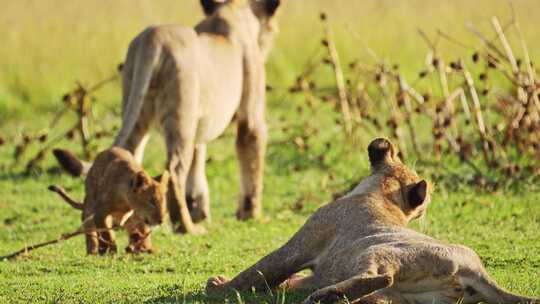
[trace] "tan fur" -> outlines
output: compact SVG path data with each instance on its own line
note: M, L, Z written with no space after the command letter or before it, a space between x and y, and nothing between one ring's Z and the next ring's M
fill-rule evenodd
M161 224L166 213L166 197L169 180L169 175L167 171L161 176L159 182L152 179L135 161L129 151L120 148L114 147L100 153L95 160L88 173L85 184L86 195L83 203L79 203L68 195L61 186L50 186L50 190L58 193L73 207L82 211L82 219L84 231L91 231L86 234L87 254L95 254L116 253L116 247L114 231L100 231L112 228L117 225L124 226L130 238L130 244L125 250L132 253L145 252L152 252L152 247L150 237L151 227Z
M158 125L167 145L167 168L171 174L171 188L169 200L169 214L177 232L202 233L202 228L192 224L210 217L209 194L205 172L206 144L221 135L235 114L238 122L238 132L236 144L241 176L241 191L237 213L239 219L257 218L261 213L261 203L264 161L267 133L265 119L265 60L270 48L273 34L277 31L273 16L281 1L272 0L200 0L207 17L193 29L177 25L152 26L141 33L131 42L123 69L123 118L122 127L113 145L125 148L133 153L138 162L142 161L151 125ZM72 167L83 174L88 165L74 160L72 156L61 152L57 157L64 167Z
M368 150L373 173L348 195L320 208L284 246L265 257L230 281L221 276L208 279L207 293L220 293L230 289L242 290L275 288L279 286L291 289L306 289L315 290L303 303L333 303L344 297L354 303L409 303L414 304L455 303L461 300L465 303L525 303L539 300L514 295L500 288L488 275L480 259L473 250L459 245L447 244L405 227L411 220L423 216L430 201L429 184L401 163L392 144L384 139L377 139L371 143ZM311 269L313 274L305 278L294 274L304 269Z

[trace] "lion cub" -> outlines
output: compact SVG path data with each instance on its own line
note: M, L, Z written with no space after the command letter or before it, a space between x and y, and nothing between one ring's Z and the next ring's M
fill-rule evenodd
M223 277L215 277L208 280L206 289L208 293L221 293L228 289L247 290L254 289L263 290L280 286L289 289L306 289L315 290L303 303L333 303L345 297L353 303L455 303L459 301L463 303L521 303L539 301L512 294L499 287L488 275L479 258L474 251L463 246L444 243L428 236L406 228L410 221L423 216L430 201L429 184L401 163L392 144L385 139L377 139L369 145L368 150L372 173L346 196L320 208L284 246L265 257L230 281ZM312 270L312 275L303 278L295 273L308 268Z
M85 183L86 196L83 204L73 200L60 186L50 186L50 190L59 193L72 207L82 210L83 228L87 231L86 236L87 254L96 254L115 253L117 250L114 233L111 229L116 225L123 226L128 231L130 243L125 251L135 253L153 251L149 235L152 227L162 224L166 211L166 195L169 176L167 171L155 182L136 162L131 154L125 149L114 147L99 153L88 173Z

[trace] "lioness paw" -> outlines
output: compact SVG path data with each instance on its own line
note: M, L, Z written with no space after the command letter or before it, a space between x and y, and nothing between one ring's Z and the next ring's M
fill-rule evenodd
M208 279L206 287L206 293L209 294L221 294L226 292L227 290L227 284L229 281L229 279L223 276L215 276L217 277L212 277Z
M192 230L191 228L188 232L189 234L198 235L203 235L207 233L207 231L203 226L199 225L193 225Z

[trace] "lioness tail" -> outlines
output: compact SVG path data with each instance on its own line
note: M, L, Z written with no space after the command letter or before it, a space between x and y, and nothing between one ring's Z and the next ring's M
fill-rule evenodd
M87 174L91 166L91 163L87 162L81 160L71 152L67 150L61 149L53 149L53 153L55 157L63 169L67 171L71 175L75 177L84 176Z
M151 27L146 30L138 37L133 41L129 48L126 62L129 63L129 60L134 60L133 73L129 76L127 72L123 71L123 78L131 77L132 86L123 92L123 108L122 126L114 142L113 146L125 147L129 138L135 127L140 115L155 69L158 64L162 49L158 42L156 44L156 30ZM143 39L148 43L136 43Z

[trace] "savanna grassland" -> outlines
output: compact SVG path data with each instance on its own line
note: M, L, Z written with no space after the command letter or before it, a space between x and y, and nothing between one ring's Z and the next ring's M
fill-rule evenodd
M221 138L209 145L207 171L212 203L212 222L205 225L209 233L202 236L180 236L172 234L167 223L152 236L159 252L152 255L130 256L123 253L108 257L86 257L82 237L38 250L14 260L0 262L0 303L223 303L223 299L206 297L203 290L207 277L218 274L234 275L286 241L315 209L368 173L366 145L374 136L389 136L386 129L368 128L358 130L358 139L353 144L344 139L342 128L335 121L340 114L324 103L316 111L304 107L306 100L301 94L291 95L287 89L321 46L322 29L318 13L326 11L344 65L355 58L366 63L383 60L398 64L402 74L412 79L424 65L428 48L417 32L418 27L431 35L440 29L473 48L481 43L463 25L471 20L480 30L492 34L490 19L494 14L504 21L511 18L508 2L496 0L452 1L424 0L287 0L279 15L280 32L267 65L268 82L274 89L268 93L267 119L270 127L264 195L264 220L238 223L234 216L238 191L238 174L234 145L235 128L231 126ZM14 148L25 132L43 132L62 105L61 97L77 83L93 84L116 73L116 67L123 59L129 41L149 24L170 23L194 24L203 17L197 0L117 0L113 1L19 0L0 0L0 137L6 141L0 148L0 256L27 245L55 238L78 227L81 216L46 189L51 184L62 184L77 197L83 198L83 180L68 177L57 170L49 152L39 170L24 174L24 164L40 146L32 146L18 164L13 163ZM422 175L433 180L436 186L428 216L413 227L437 238L470 246L478 252L490 273L504 287L517 293L540 297L540 190L538 178L503 176L477 164L487 176L498 179L499 187L485 187L471 178L474 173L455 156L445 154L439 162L428 161L433 150L427 130L420 139L423 159L410 154L405 161ZM540 1L517 0L512 2L533 61L540 60ZM119 125L120 87L117 81L98 91L91 126L115 127ZM244 294L227 298L227 303L298 303L306 294ZM165 152L160 136L153 136L143 164L152 174L163 170ZM451 58L471 56L471 51L446 41L439 44L441 55ZM291 140L291 133L302 133L306 124L319 130L300 144ZM74 116L67 115L49 136L60 134L74 122ZM91 143L96 148L106 148L113 140L109 136ZM81 151L77 143L64 140L54 145ZM331 73L322 69L321 82L332 83ZM512 45L519 44L515 35L508 35ZM128 240L122 234L119 246L124 246ZM538 158L519 161L538 162ZM474 78L481 71L474 69Z

